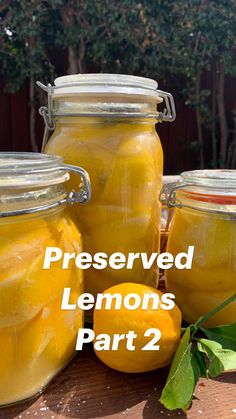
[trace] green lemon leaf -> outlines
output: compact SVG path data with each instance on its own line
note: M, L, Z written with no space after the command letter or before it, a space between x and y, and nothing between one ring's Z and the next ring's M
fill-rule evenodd
M206 377L208 377L207 373L207 369L204 356L202 352L201 352L196 348L192 348L192 352L195 357L197 360L199 368L199 373L200 377L208 378Z
M236 368L236 352L229 349L224 349L220 343L211 340L205 339L199 339L197 344L198 350L206 354L210 362L208 370L210 376L215 377L225 371L230 370Z
M236 322L232 323L207 329L201 328L201 329L208 338L221 344L224 349L230 349L236 351Z
M161 395L160 401L167 409L172 410L179 408L183 410L187 410L191 403L195 387L200 375L200 368L196 356L191 352L192 344L190 341L190 328L188 327L183 335L180 343L173 360L166 384Z
M183 335L178 348L172 362L171 368L164 388L161 396L160 401L168 410L174 410L179 408L186 412L191 403L195 387L200 376L208 378L208 375L214 377L220 374L224 371L236 368L236 353L233 349L235 348L235 323L230 324L209 329L203 329L202 326L208 319L226 306L236 300L236 293L235 293L212 310L198 319L195 323L186 328L182 328ZM205 333L207 337L215 340L197 339L194 336L199 329ZM209 368L207 369L203 353L207 355L210 361ZM197 341L197 348L194 346Z

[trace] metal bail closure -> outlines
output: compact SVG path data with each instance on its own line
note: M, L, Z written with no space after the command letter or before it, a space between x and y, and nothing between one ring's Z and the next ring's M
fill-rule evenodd
M157 90L159 96L164 100L165 106L163 112L159 112L158 119L157 117L158 122L166 121L168 122L172 122L175 120L176 116L176 111L173 96L168 92L167 92L161 90Z
M52 101L53 87L50 83L46 86L42 83L38 81L35 83L43 90L48 93L47 102L47 106L41 106L39 109L39 113L43 118L45 126L43 137L42 147L41 151L44 152L45 147L47 143L50 133L50 131L54 131L55 127L55 122L53 117L52 108Z
M52 86L51 84L45 85L37 80L36 84L44 91L48 94L47 102L47 106L40 107L39 112L42 117L43 117L45 125L48 131L52 131L55 129L55 125L54 116L78 116L83 114L70 113L61 114L53 113L53 94L56 90L60 89L60 86ZM170 122L174 121L176 117L176 112L174 100L172 95L168 92L160 90L156 90L158 96L162 98L164 102L164 106L165 106L163 111L159 111L154 114L147 114L146 117L151 117L155 118L159 122L165 121ZM67 83L66 87L80 87L80 83L76 82L71 83ZM125 116L122 114L117 114L117 116ZM89 114L90 116L97 115L95 114ZM140 115L135 114L136 117ZM83 115L85 116L88 114Z
M38 81L36 83L41 89L47 93L47 106L41 106L39 110L39 114L43 117L44 121L45 127L43 138L42 149L41 151L44 152L47 142L50 136L50 132L54 131L55 127L55 118L62 116L98 116L96 115L104 116L104 114L92 113L76 113L72 112L60 113L55 113L53 110L53 95L57 90L61 88L60 86L52 86L51 84L45 85ZM116 113L106 114L107 117L138 117L153 118L160 122L166 121L170 122L174 121L176 117L176 113L174 101L173 96L168 92L160 90L156 90L159 97L163 99L164 110L160 111L158 110L154 113L140 114L136 113L132 114L132 113L125 115L122 113ZM71 83L67 83L65 87L78 87L78 90L81 85L79 82L73 82Z
M163 205L167 205L167 207L171 208L175 207L180 208L182 207L182 205L181 201L177 200L176 197L176 190L181 189L190 185L187 185L181 182L173 182L175 183L170 183L164 186L163 187L160 194L160 198L159 196L160 201Z
M63 164L62 169L68 171L69 173L73 172L74 173L79 174L82 179L82 186L80 183L80 187L79 191L72 190L68 195L67 200L68 205L72 205L76 203L84 204L88 202L91 198L91 186L90 179L88 174L85 170L80 167L72 165Z

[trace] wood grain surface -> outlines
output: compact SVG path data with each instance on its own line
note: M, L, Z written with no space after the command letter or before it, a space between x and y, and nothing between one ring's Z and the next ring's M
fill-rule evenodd
M158 402L168 371L164 369L145 374L123 374L110 369L100 362L93 352L93 348L89 346L72 361L63 372L61 372L38 399L16 406L0 410L0 419L11 419L15 418L24 419L37 419L79 418L84 419L101 418L121 419L130 418L137 419L180 418L217 419L236 418L236 372L225 373L215 380L208 380L201 379L197 387L191 409L185 415L182 411L169 412Z

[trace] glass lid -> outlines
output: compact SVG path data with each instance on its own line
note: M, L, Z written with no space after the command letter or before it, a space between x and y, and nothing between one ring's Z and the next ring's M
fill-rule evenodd
M103 95L112 94L123 95L148 96L151 98L156 99L157 104L164 100L159 96L158 83L154 80L147 78L136 76L120 74L115 74L95 73L93 74L80 74L68 75L56 78L54 82L55 86L53 90L53 96L56 97L75 94L78 95L85 94L90 95L98 94Z
M9 152L0 152L0 190L8 188L12 189L21 188L33 188L54 185L66 182L70 177L63 167L63 160L61 157L39 153Z
M205 188L220 189L236 189L236 170L224 169L207 169L205 170L199 170L183 172L181 175L181 179L186 185L197 186Z

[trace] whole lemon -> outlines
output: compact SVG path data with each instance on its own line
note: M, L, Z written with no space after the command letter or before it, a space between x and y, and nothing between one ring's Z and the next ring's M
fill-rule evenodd
M110 338L111 343L108 350L96 350L96 339L94 350L99 359L112 368L122 372L138 373L149 371L166 366L170 363L180 341L182 315L176 304L173 309L167 310L160 307L163 293L151 287L145 285L134 283L124 283L114 286L106 290L103 294L107 293L112 294L120 294L122 297L121 309L115 309L115 302L114 299L109 310L105 308L105 301L101 304L101 309L94 309L94 331L98 343L99 339L98 334L107 334ZM114 334L126 334L130 331L134 331L137 336L133 341L134 350L127 349L127 339L122 339L119 343L117 350L112 350L112 345ZM129 294L137 294L141 300L140 306L132 310L126 308L124 304L124 298ZM153 299L150 298L146 309L142 309L142 303L144 294L154 293L158 294L160 303L157 309L153 309ZM159 346L159 350L142 350L155 336L158 340L154 346ZM150 336L144 336L145 332L150 329L159 329L160 335L158 338L158 332L150 331Z

